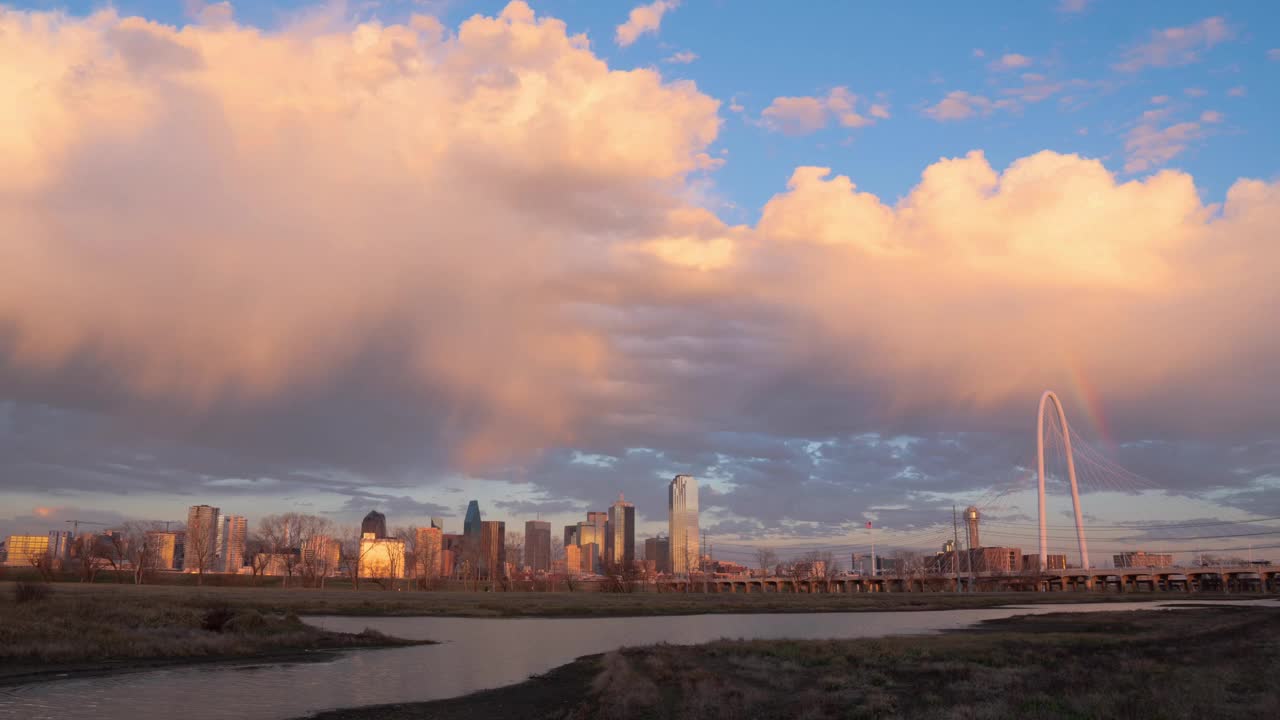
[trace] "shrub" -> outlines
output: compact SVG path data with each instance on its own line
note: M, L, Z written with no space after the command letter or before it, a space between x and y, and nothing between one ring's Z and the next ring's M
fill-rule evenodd
M233 618L235 613L229 606L223 605L217 605L206 610L202 622L202 628L207 631L220 633L224 631L229 621Z
M51 594L51 588L45 584L23 582L15 583L14 590L14 594L15 602L19 604L29 602L41 602L47 599Z
M258 631L265 627L267 623L266 618L257 610L251 609L237 613L223 624L222 629L223 632L238 632L242 633Z

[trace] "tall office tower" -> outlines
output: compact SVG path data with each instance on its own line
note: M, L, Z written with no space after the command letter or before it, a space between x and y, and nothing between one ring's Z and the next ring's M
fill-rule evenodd
M598 549L593 553L584 552L581 557L582 561L582 573L599 573L602 569L599 564L601 560L601 553L605 545L605 537L603 528L591 522L579 522L577 530L577 545L584 548L591 544Z
M361 534L362 536L372 533L374 538L383 538L387 537L386 521L385 515L375 510L371 510L364 518L361 525Z
M565 563L567 575L576 575L582 571L581 548L575 545L565 545L566 556Z
M968 548L973 549L981 547L979 536L979 528L980 514L977 508L973 506L968 506L964 512L964 516L967 532Z
M430 527L438 529L443 533L444 527L444 522L443 518L436 516L432 516L430 519Z
M549 572L551 567L551 524L546 521L526 521L524 545L525 563L533 572Z
M609 538L608 531L608 512L587 512L587 522L596 529L595 542L599 543L601 555L599 560L603 561L608 555ZM600 572L601 568L597 567L593 572Z
M218 547L215 569L220 572L237 573L244 564L244 557L247 534L247 520L244 516L222 515L219 518Z
M209 572L214 570L217 548L219 508L206 505L198 505L189 507L184 554L184 570L191 572Z
M563 545L567 548L571 546L575 546L579 544L578 537L578 524L568 525L564 527Z
M626 570L631 568L635 560L634 541L635 519L635 509L634 505L625 501L621 494L619 500L612 505L609 510L608 527L609 539L607 544L610 554L608 558L608 564Z
M668 574L671 572L670 562L671 558L670 545L667 538L659 537L646 539L645 544L645 560L655 562L655 572L659 573Z
M465 516L463 532L465 536L478 539L481 531L481 515L477 500L470 500Z
M443 534L440 528L434 527L416 529L415 546L415 557L412 563L414 575L419 578L432 579L440 576L442 570Z
M601 546L597 543L584 543L578 546L580 563L580 571L585 574L599 574L601 567Z
M71 531L58 530L48 532L49 538L49 555L54 559L58 561L65 562L69 560L71 556L71 547L74 541Z
M689 475L676 475L669 485L669 540L671 555L671 572L678 575L684 575L699 568L700 555L697 484L695 478Z
M505 576L506 557L505 552L505 523L501 521L481 521L480 526L480 575L491 580L499 579Z

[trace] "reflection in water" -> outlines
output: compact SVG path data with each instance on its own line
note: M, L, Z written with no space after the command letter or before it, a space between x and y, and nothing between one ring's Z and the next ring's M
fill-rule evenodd
M328 629L356 632L368 627L403 638L440 640L438 645L342 653L331 662L241 666L207 665L48 682L0 690L0 718L75 720L105 720L171 716L189 720L235 717L247 720L293 718L324 709L439 699L515 683L583 656L624 646L658 643L696 644L723 638L772 638L829 639L927 633L967 627L980 621L1016 615L1068 611L1083 612L1151 608L1153 603L1119 603L1111 604L1076 604L973 610L804 614L709 615L631 618L569 619L374 618L322 617L307 620Z

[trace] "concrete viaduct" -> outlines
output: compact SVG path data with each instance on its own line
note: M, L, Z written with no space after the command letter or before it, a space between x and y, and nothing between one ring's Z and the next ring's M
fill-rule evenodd
M1046 570L1038 573L978 573L971 578L962 574L959 589L975 591L1028 591L1133 592L1138 591L1215 592L1280 592L1280 568L1249 566L1185 567ZM800 579L780 577L747 577L695 579L666 579L658 581L656 590L662 592L755 593L856 593L879 592L941 592L957 590L955 575L882 575Z

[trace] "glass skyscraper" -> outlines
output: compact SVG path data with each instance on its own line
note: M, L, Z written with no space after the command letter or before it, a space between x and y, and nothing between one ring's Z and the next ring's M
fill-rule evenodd
M607 564L625 570L631 567L635 559L634 547L635 509L634 505L626 502L621 498L611 506L608 512Z
M700 554L697 483L694 477L687 475L676 475L669 485L669 538L671 557L671 572L677 575L687 574L700 566Z
M470 500L465 516L463 534L469 538L479 538L481 530L481 515L477 500Z

